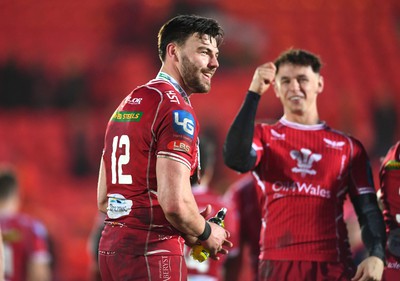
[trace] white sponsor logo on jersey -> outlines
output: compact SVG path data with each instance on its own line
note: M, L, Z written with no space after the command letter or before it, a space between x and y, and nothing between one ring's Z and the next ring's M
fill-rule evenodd
M171 279L171 272L170 257L168 256L161 256L161 274L162 272L161 280L166 281Z
M323 140L327 146L328 147L335 149L337 149L341 150L345 144L345 142L343 141L335 141L325 138L323 138Z
M129 104L134 105L138 105L142 103L140 102L144 99L143 98L139 98L127 97L126 99L126 103Z
M167 91L165 92L167 96L170 100L170 102L172 102L180 104L180 102L178 98L176 93L173 91Z
M124 195L118 194L108 194L108 199L107 214L109 218L115 219L129 214L131 210L131 208L133 204L132 200L125 199Z
M388 262L387 267L388 268L390 269L394 269L399 270L400 268L400 263L399 263L395 261L393 262Z
M281 134L272 129L270 130L272 137L272 139L281 140L285 140L285 136L284 132L283 134Z
M331 197L330 190L324 188L319 185L313 185L312 183L298 182L284 182L278 181L273 183L272 188L272 189L275 193L273 197L273 198L277 198L284 197L289 194L294 193L303 194L307 194L315 196L317 196L325 198L329 198Z
M296 173L300 173L303 177L308 174L309 175L315 175L316 171L312 168L313 163L318 161L322 158L321 154L314 153L310 150L306 148L301 148L300 151L296 150L294 150L290 151L290 155L293 159L297 161L297 167L292 168L292 172Z
M193 138L194 133L195 129L195 124L193 115L189 112L182 110L177 110L173 112L174 116L174 124L173 124L175 131L181 134L187 135L192 138Z

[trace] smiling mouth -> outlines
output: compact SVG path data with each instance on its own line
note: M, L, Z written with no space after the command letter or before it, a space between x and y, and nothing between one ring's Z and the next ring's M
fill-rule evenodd
M211 79L214 73L215 72L204 72L202 73L206 78Z
M303 97L301 96L293 96L288 99L292 101L297 101L303 99Z

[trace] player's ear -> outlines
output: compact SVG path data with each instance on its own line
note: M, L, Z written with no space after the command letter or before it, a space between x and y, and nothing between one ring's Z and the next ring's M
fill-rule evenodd
M166 48L166 57L167 57L175 61L177 61L179 60L178 51L178 46L174 43L169 43Z
M322 92L324 87L324 80L322 76L320 74L318 82L318 88L317 92L318 94Z
M279 98L280 98L279 93L279 89L278 87L280 86L278 86L276 81L275 81L271 84L273 84L274 92L276 97Z

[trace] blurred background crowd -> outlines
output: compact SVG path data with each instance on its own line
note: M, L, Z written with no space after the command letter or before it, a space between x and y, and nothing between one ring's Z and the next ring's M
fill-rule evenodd
M228 129L244 97L255 67L264 62L275 59L278 54L291 47L306 49L321 56L324 65L322 71L325 81L324 96L319 99L322 119L331 126L353 135L362 141L372 160L376 185L380 158L399 137L400 107L400 80L397 75L400 62L400 1L396 0L252 0L120 0L104 1L92 0L70 1L48 0L1 0L0 5L0 162L12 164L17 171L21 190L21 209L38 218L46 225L52 245L54 281L89 281L90 256L88 240L97 215L96 190L98 167L102 149L104 130L113 110L133 88L154 78L160 67L157 51L157 31L166 20L175 15L191 13L216 18L225 30L225 40L220 49L220 67L213 79L211 93L200 98L195 95L191 99L203 131L212 132L216 142L216 166L212 185L218 193L224 193L239 176L222 164L222 145ZM257 118L274 120L282 115L279 99L272 97L261 101Z

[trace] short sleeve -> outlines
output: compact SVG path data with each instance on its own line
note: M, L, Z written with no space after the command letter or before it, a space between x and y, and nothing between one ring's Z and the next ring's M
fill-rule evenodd
M182 163L192 170L197 162L198 149L197 144L197 140L199 127L196 116L192 108L181 100L179 104L170 102L168 99L164 101L160 110L159 123L158 129L155 133L157 142L157 157L168 158Z

